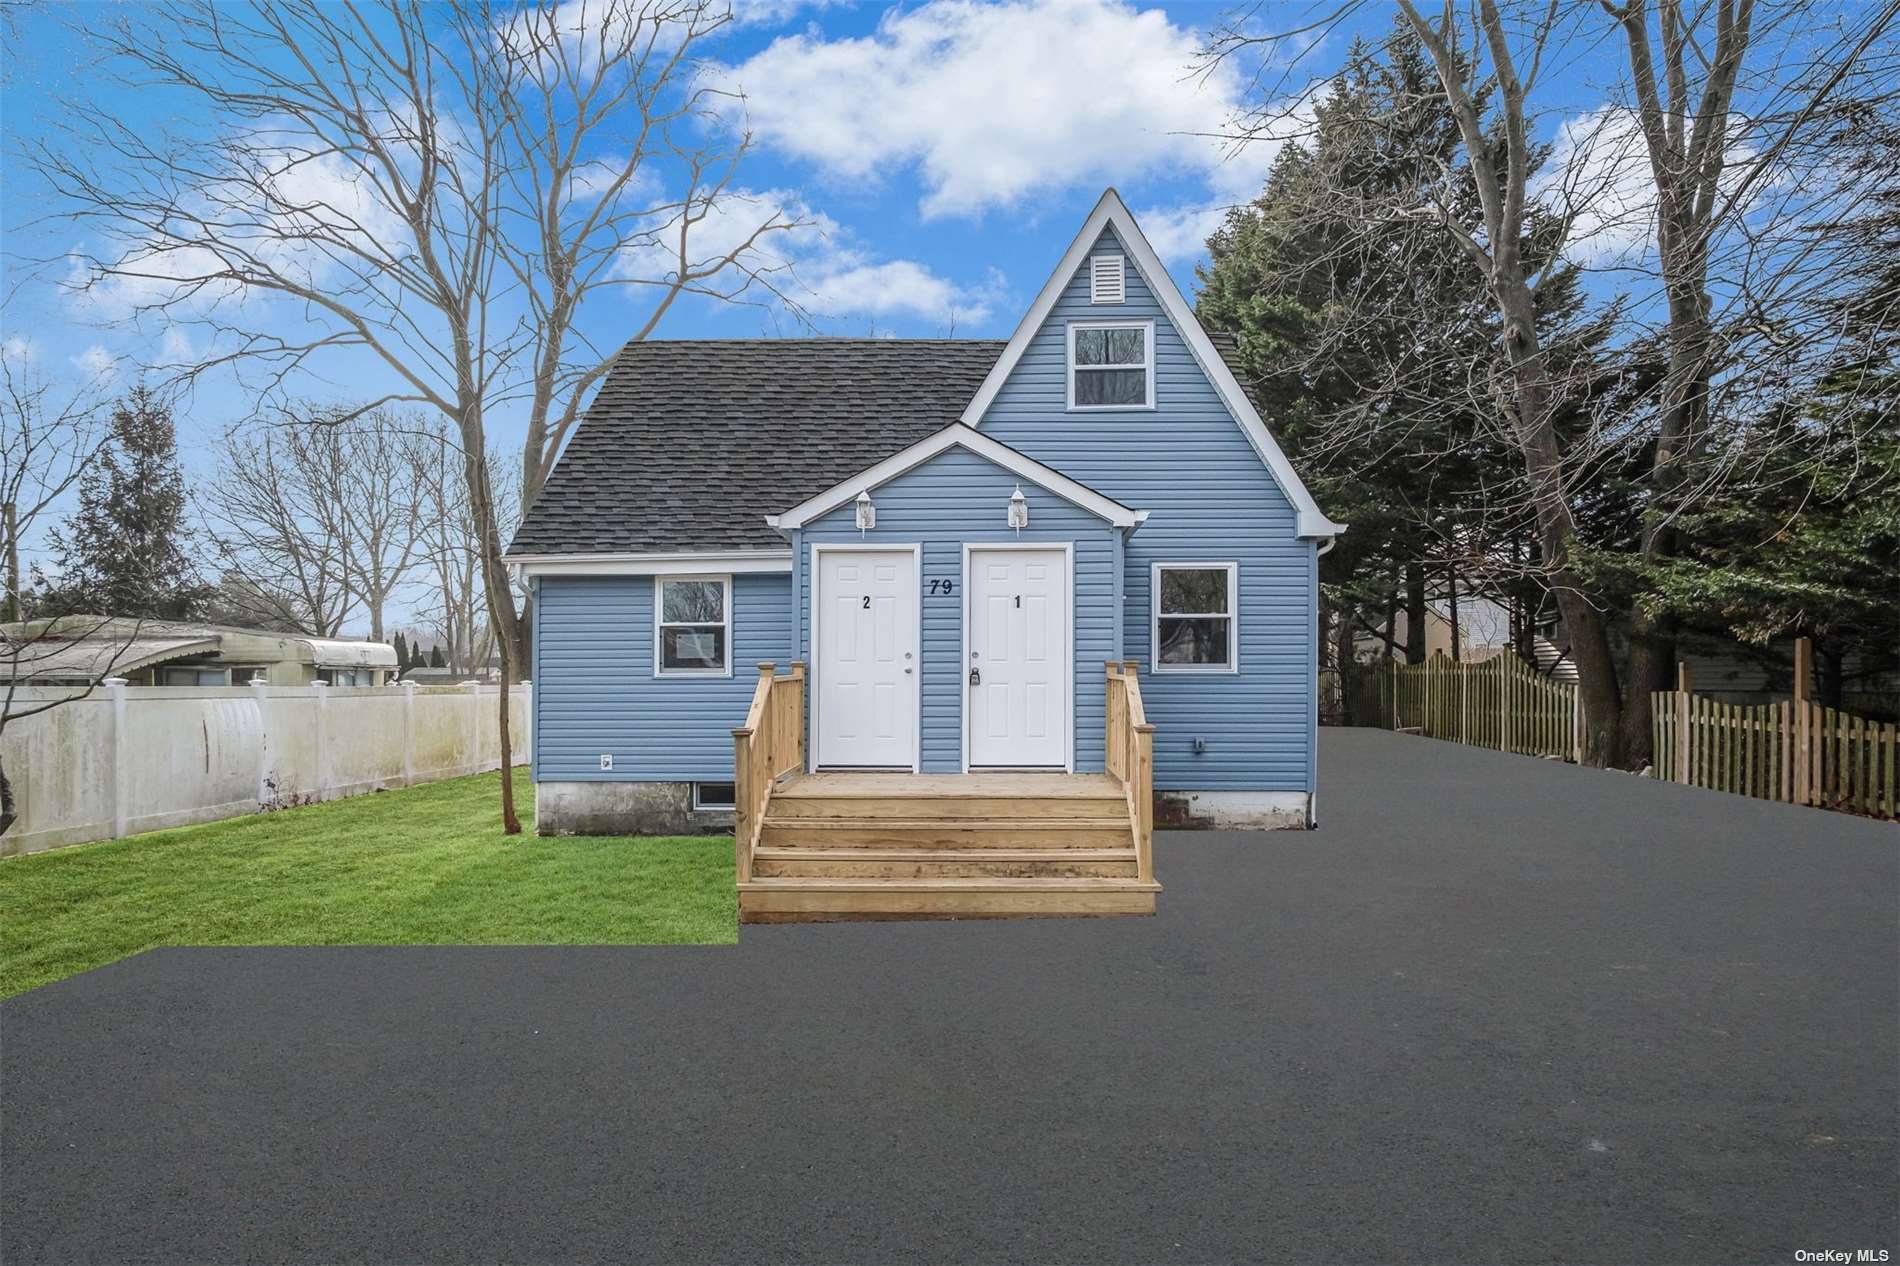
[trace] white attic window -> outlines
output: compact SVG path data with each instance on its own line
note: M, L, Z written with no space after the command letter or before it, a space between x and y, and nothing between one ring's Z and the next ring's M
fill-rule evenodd
M1124 257L1119 255L1105 255L1092 257L1090 279L1091 284L1090 301L1094 304L1119 304L1125 301L1125 278Z

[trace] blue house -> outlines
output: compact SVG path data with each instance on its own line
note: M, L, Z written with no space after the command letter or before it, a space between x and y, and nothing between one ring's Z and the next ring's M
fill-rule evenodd
M1154 826L1302 827L1314 824L1317 557L1341 528L1316 507L1215 340L1204 331L1115 191L1105 193L1009 340L640 341L624 348L508 553L532 592L536 826L542 833L735 831L742 915L749 919L1152 912Z

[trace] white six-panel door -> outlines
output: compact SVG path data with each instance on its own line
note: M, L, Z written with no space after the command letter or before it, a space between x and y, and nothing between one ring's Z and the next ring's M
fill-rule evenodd
M1065 768L1068 762L1070 714L1070 610L1069 559L1066 549L969 547L966 571L966 705L969 766Z
M813 636L815 647L815 697L816 763L822 767L915 768L918 760L919 589L916 554L908 546L900 550L817 549L814 564Z

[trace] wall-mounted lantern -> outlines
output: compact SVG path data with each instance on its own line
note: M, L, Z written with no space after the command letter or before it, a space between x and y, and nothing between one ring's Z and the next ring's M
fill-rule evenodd
M856 527L862 533L874 527L876 518L875 507L867 490L859 492L855 502L855 519Z
M1007 519L1008 526L1018 532L1027 526L1029 521L1028 505L1019 485L1017 485L1009 501Z

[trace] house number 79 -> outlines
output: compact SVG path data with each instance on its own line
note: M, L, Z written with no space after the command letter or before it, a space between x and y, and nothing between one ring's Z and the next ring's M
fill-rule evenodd
M951 579L940 579L934 578L929 581L929 593L933 595L949 595L954 593L955 581Z

